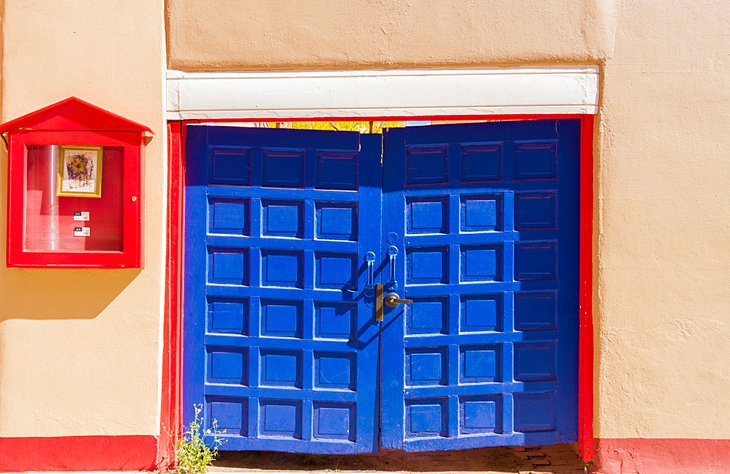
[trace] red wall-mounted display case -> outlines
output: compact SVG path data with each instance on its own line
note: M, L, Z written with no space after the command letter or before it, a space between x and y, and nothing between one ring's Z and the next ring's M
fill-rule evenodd
M142 268L143 151L152 134L149 128L78 99L72 97L1 125L0 133L7 134L8 162L7 266L45 268Z

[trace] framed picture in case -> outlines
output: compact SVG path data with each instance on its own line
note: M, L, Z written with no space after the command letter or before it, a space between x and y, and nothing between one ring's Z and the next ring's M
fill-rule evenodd
M97 146L60 146L57 196L101 198L103 152L103 147Z

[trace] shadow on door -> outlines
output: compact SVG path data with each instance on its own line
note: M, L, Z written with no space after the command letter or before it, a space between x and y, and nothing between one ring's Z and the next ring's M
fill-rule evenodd
M455 451L446 451L423 453L406 453L399 451L387 451L373 454L355 455L313 455L286 453L260 452L221 452L221 456L212 469L214 471L237 471L251 469L266 471L379 471L392 472L396 471L419 472L514 472L533 471L549 473L584 473L584 465L576 453L576 445L567 443L548 446L534 447L500 447Z

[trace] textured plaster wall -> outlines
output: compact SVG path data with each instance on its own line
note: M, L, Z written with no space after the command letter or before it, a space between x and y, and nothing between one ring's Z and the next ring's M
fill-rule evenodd
M150 126L156 135L146 150L145 270L62 270L8 269L0 264L0 437L114 434L158 434L159 374L164 222L165 169L162 77L164 73L164 9L162 0L127 0L120 2L101 0L5 0L3 33L2 120L7 120L73 95ZM6 153L0 159L0 254L5 256Z
M730 75L730 11L727 1L658 0L531 0L520 2L492 0L450 2L435 0L312 0L305 2L238 0L168 0L168 67L184 70L356 69L360 68L497 66L535 64L599 64L603 67L601 109L596 136L595 212L596 435L603 438L640 437L730 438L730 372L726 369L730 356L730 199L730 90L727 79Z
M596 136L596 256L596 434L600 437L730 438L730 371L730 241L727 230L730 219L730 113L730 72L729 9L726 1L573 0L462 0L457 3L435 0L310 0L306 2L237 0L167 0L169 68L187 70L345 69L408 67L457 67L540 64L600 64L603 71L601 109ZM146 268L141 271L10 270L0 267L0 436L44 436L98 434L156 434L159 402L159 344L164 225L163 0L55 0L6 0L3 22L2 120L7 120L73 94L152 127L157 136L148 147L146 169ZM0 170L0 209L5 209L5 157Z
M517 3L510 0L312 0L304 1L270 0L263 2L256 0L167 0L169 68L189 71L212 70L335 69L453 65L465 66L537 63L594 63L610 46L615 6L612 1L528 0Z
M598 434L603 437L651 437L730 438L730 232L730 113L730 4L726 1L656 1L627 2L620 9L614 56L606 62L599 147L599 210L597 340Z

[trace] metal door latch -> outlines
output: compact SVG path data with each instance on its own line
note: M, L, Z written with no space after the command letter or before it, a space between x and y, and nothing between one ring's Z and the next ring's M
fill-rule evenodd
M376 312L375 320L379 322L384 321L384 310L383 303L393 309L399 305L408 305L413 303L413 300L409 299L401 299L397 293L391 292L384 296L383 285L381 284L375 284L375 314Z
M376 315L375 320L378 322L382 322L384 319L383 296L383 284L375 284L375 305Z
M408 305L413 303L413 300L409 299L401 299L399 295L394 292L389 292L385 297L385 303L388 307L393 308L397 307L399 305Z

